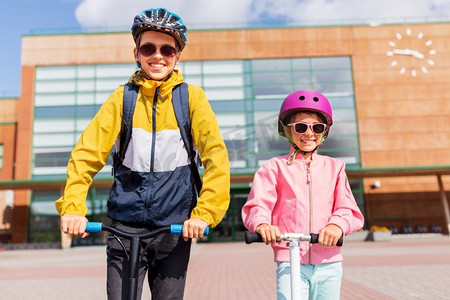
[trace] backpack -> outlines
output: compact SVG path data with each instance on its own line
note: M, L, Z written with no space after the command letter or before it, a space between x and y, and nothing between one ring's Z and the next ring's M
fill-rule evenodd
M197 167L196 158L198 154L193 148L193 143L192 139L188 97L188 83L183 83L174 87L172 91L172 101L177 122L180 129L181 136L188 153L188 157L190 161L190 167L198 195L202 187L202 183L199 172ZM117 170L118 166L123 162L126 150L131 139L133 116L138 93L140 87L130 83L124 85L123 112L120 135L120 149L113 153L113 170Z

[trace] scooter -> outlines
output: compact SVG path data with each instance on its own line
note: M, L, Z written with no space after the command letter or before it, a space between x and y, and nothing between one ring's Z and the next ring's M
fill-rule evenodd
M306 241L312 244L318 243L318 239L319 235L313 233L309 234L293 233L283 233L278 241L288 241L290 252L290 269L291 291L291 300L301 300L301 273L300 254L299 245L301 241ZM246 231L245 234L245 240L246 244L250 244L256 242L263 242L262 236L257 233ZM343 236L337 241L337 246L343 246Z
M171 226L163 227L157 229L146 233L136 234L132 234L104 224L100 222L87 222L85 231L91 233L96 232L107 231L113 234L116 239L118 240L125 252L129 262L129 272L127 280L127 300L137 300L138 274L139 257L141 249L140 241L147 238L154 237L160 234L169 232L172 234L182 234L183 224L172 224ZM130 241L130 249L128 254L128 252L123 244L117 236L131 240ZM204 235L208 235L209 231L208 227L204 230Z

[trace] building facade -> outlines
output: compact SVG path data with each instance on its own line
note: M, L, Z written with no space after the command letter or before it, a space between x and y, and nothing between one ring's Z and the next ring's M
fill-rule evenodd
M450 166L450 23L371 26L351 26L272 28L216 30L192 30L178 66L187 82L203 88L219 121L219 125L230 155L232 182L230 210L217 230L217 235L234 237L241 230L240 209L246 199L252 175L265 159L288 152L287 142L276 134L277 114L282 101L287 94L299 89L313 89L322 92L331 100L335 123L320 153L345 160L349 174L354 170L381 168L385 170ZM133 59L133 41L130 33L80 33L76 34L24 36L22 42L22 87L19 99L0 100L12 110L13 118L0 124L1 135L0 150L3 167L0 171L1 181L28 182L27 188L2 191L4 198L14 199L10 214L9 240L13 242L46 241L58 235L58 220L53 202L60 197L70 152L81 133L111 92L119 85L124 83L136 69ZM448 221L442 209L442 192L450 189L450 176L441 177L442 189L434 176L411 176L351 178L352 189L369 225L400 227L406 225L441 226L445 232ZM89 218L94 219L104 216L108 194L107 186L93 188L88 196ZM111 167L108 163L95 179L111 182ZM42 188L44 183L59 183L50 188Z

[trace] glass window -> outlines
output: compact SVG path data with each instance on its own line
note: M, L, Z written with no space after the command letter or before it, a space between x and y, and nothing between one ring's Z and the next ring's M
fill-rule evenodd
M107 78L103 79L97 79L95 82L95 89L98 91L104 91L106 92L102 94L107 96L102 100L102 104L113 90L114 91L118 86L123 84L127 82L124 82L123 78Z
M291 76L293 75L289 72L278 72L270 74L273 76L267 76L267 73L263 72L261 73L253 73L253 74L252 78L254 85L259 86L267 86L265 85L275 86L281 83L282 84L286 83L291 81Z
M285 71L289 71L292 67L291 63L291 59L274 59L270 60L263 59L259 60L252 60L252 65L251 63L252 71L255 72L259 72L264 71L262 72Z
M351 89L353 88L353 84L349 82L350 83L341 83L335 82L337 83L321 82L315 82L312 86L314 90L321 91L321 93L325 94L339 92L343 92L341 93L348 92L350 88Z
M200 75L188 75L184 76L184 74L183 74L185 81L189 83L190 84L196 85L200 87L204 86L203 85L203 77Z
M77 66L77 74L78 80L83 79L91 79L95 78L95 66L91 65L86 65L84 66Z
M74 135L71 131L71 133L54 133L56 134L48 133L35 133L33 136L33 146L36 147L60 146L67 146L74 145L75 143Z
M242 61L207 61L203 63L203 74L207 75L216 74L222 75L231 74L242 74L243 72L243 65Z
M97 65L96 68L96 78L114 78L121 79L126 78L128 79L136 70L136 66L133 64L116 64L112 65L106 64L104 65ZM120 82L123 84L123 81Z
M333 118L340 121L354 121L356 120L356 116L355 112L354 108L355 107L351 108L333 109Z
M79 137L99 108L116 88L120 85L126 83L129 78L136 70L135 64L105 64L97 65L36 67L35 97L33 149L34 167L32 171L33 178L57 178L65 175L67 162L73 147ZM99 176L110 171L110 167L106 166Z
M217 111L216 115L218 122L219 126L223 127L236 126L244 126L246 122L245 121L245 116L242 114L221 114Z
M226 88L205 88L204 90L207 97L209 101L222 100L240 100L244 99L244 90L239 88L231 89L228 87Z
M36 81L49 80L60 79L58 80L68 79L72 79L76 78L76 70L74 66L54 66L50 67L38 67L36 70Z
M314 80L318 82L329 83L347 83L351 82L352 78L352 74L346 70L335 70L331 71L327 70L316 71L312 73L313 79Z
M294 70L299 71L310 72L311 70L311 60L307 58L295 58L297 59L292 59L292 66Z
M38 120L44 118L73 118L74 116L74 106L51 106L47 107L35 107L35 120Z
M91 79L80 79L76 81L77 87L77 92L90 92L95 91L95 81Z
M180 62L178 67L187 82L203 88L217 117L221 133L228 148L232 162L232 172L254 172L262 162L276 155L287 153L289 149L286 139L278 135L277 128L277 118L281 103L287 95L298 89L311 89L318 90L329 98L332 106L334 123L329 137L318 151L334 157L339 157L358 167L360 161L351 62L350 57L318 57L310 58L291 58L218 61L200 61ZM101 65L67 66L61 67L38 67L36 71L35 113L33 146L35 165L33 176L42 178L65 175L64 165L68 160L71 149L92 118L113 90L125 83L136 69L135 64L105 64ZM99 175L109 173L111 167L105 167Z
M244 84L243 76L241 75L229 75L227 76L206 76L203 81L204 86L207 87L242 87Z
M95 102L95 95L94 93L90 93L82 92L76 94L76 103L79 105L93 105Z
M36 81L35 90L36 93L64 93L75 92L76 88L75 81L71 80L61 80L55 81L51 80L53 81Z
M349 70L350 68L350 58L348 57L321 57L317 58L311 58L311 67L313 70L326 69L330 70L331 69L345 69Z
M284 97L293 91L293 87L290 83L288 84L282 84L270 86L256 86L256 84L253 88L254 97L257 99L262 99L273 98L284 99Z
M183 75L184 76L201 75L202 73L202 62L184 62L179 65L179 68Z
M63 167L67 166L68 160L69 155L70 157L70 151L66 151L68 152L46 152L36 153L35 156L35 167L44 167L63 166Z
M65 105L69 106L75 104L75 99L76 95L72 93L62 93L54 94L38 93L35 97L35 105L36 107L41 106L60 106Z
M87 119L91 120L95 115L97 111L97 110L96 106L90 105L78 105L76 108L76 115L78 119Z
M74 123L72 120L62 119L64 120L58 119L54 120L50 119L43 119L41 120L36 120L34 123L34 128L33 128L35 133L43 133L48 132L46 133L55 132L73 132L74 130Z
M239 111L243 112L245 109L245 104L246 104L245 100L235 100L233 101L233 105L230 105L229 101L223 101L218 100L210 102L211 108L212 106L213 111L218 112L226 113L227 112L234 112Z
M289 149L286 139L279 136L277 130L277 118L281 104L286 96L296 90L305 89L317 90L329 98L333 109L333 116L334 124L328 138L318 151L322 153L326 153L334 157L339 157L352 164L359 165L359 150L352 76L351 69L351 62L349 57L315 57L313 58L271 59L252 60L248 71L251 75L252 82L248 83L252 88L250 95L253 111L253 116L250 127L254 130L254 154L250 151L249 155L256 157L254 168L258 167L263 161L280 154L287 153Z
M311 89L311 81L312 75L310 71L300 71L294 70L293 73L293 79L296 85L301 86L305 86L304 90L305 89Z
M350 108L354 107L354 100L351 96L347 95L344 93L328 93L328 98L331 104L334 109L345 108Z

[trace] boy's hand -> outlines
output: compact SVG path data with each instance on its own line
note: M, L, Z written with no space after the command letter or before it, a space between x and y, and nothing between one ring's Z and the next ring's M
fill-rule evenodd
M343 234L342 229L338 226L334 224L329 224L324 228L319 231L318 243L323 246L329 247L336 246L337 243L339 239Z
M280 239L281 235L279 228L277 226L266 224L262 224L258 225L255 231L260 234L263 240L266 245L275 243Z
M185 241L186 241L191 238L199 238L203 237L204 232L208 224L204 221L200 219L196 218L190 218L183 223L183 233L182 235Z
M86 232L85 233L86 228L86 224L89 220L83 216L79 214L68 214L61 217L61 229L65 234L76 235L80 235L82 239L86 237L90 234Z

